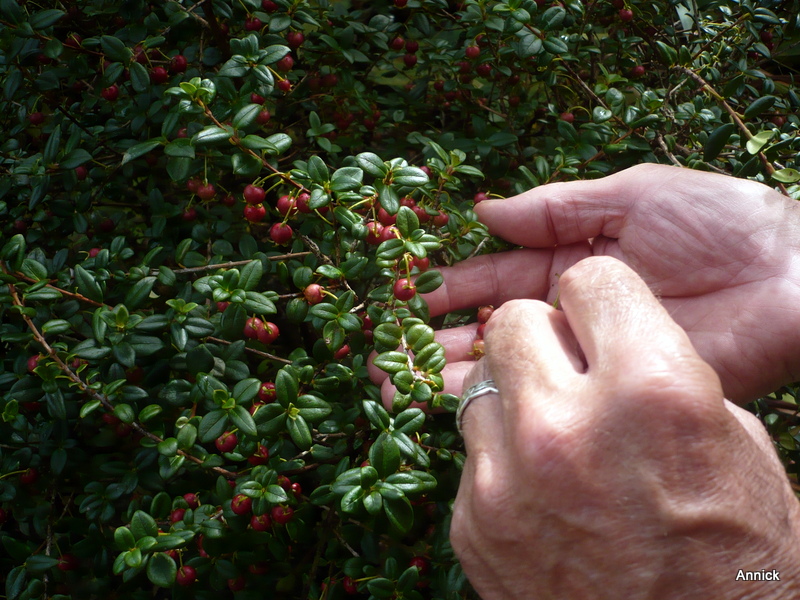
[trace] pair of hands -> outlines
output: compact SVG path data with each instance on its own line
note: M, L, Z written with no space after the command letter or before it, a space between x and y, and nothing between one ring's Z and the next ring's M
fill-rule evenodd
M798 210L793 202L759 183L665 166L642 165L598 181L546 185L510 199L483 202L475 209L490 231L526 249L474 259L442 270L445 285L426 297L433 315L485 303L499 306L485 328L486 357L476 364L470 356L475 326L438 332L447 354L446 391L453 393L492 377L501 393L476 400L463 417L468 457L453 517L452 542L473 585L483 598L770 598L800 590L800 561L793 548L800 535L800 510L766 434L753 417L723 398L744 402L798 377L794 331L798 319ZM737 582L737 572L776 568L781 582ZM384 398L391 399L390 383L384 380ZM557 296L563 311L550 307Z

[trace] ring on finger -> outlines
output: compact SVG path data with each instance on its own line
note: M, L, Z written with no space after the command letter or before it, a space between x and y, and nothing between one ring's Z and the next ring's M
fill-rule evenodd
M462 424L463 415L468 405L475 399L488 394L493 393L498 394L499 392L493 379L489 379L478 383L467 389L456 411L456 423L459 434L463 437Z

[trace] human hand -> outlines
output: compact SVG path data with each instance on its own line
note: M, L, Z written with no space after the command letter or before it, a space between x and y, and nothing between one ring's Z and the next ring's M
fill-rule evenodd
M486 355L465 378L465 387L492 377L500 393L475 399L464 413L463 430L468 455L454 509L450 538L469 579L483 600L526 598L616 600L788 598L800 595L797 543L800 538L800 508L763 427L752 415L724 400L719 379L638 276L614 258L586 258L560 277L561 312L542 302L527 300L510 301L496 310L485 328ZM736 581L738 571L777 570L781 581Z
M492 233L529 249L479 257L442 270L445 285L426 297L433 315L523 297L555 302L559 274L588 255L614 256L635 270L659 298L674 320L685 329L698 353L717 371L727 397L741 404L800 377L800 336L794 335L800 318L800 274L797 266L800 255L800 210L796 203L768 187L755 182L681 168L644 164L602 179L540 186L516 197L479 203L474 209ZM442 333L450 359L448 386L458 387L468 366L456 362L468 360L474 331ZM391 392L385 384L384 397L391 398Z

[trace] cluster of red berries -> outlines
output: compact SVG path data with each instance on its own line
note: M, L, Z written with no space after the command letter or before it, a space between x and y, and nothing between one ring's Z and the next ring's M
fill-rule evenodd
M266 345L272 344L279 336L279 328L273 323L263 321L257 317L249 317L246 322L243 333L248 339L256 339Z

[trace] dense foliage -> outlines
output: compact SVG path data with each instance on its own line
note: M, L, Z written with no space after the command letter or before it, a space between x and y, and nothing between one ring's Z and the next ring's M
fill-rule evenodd
M433 329L474 321L475 311L430 317L422 293L438 288L442 277L432 268L504 248L474 219L473 203L554 181L601 176L643 161L659 161L755 178L799 198L797 57L800 4L795 0L769 2L622 0L552 3L545 0L375 0L217 0L154 2L135 0L0 1L0 170L0 568L7 598L345 598L460 598L470 593L447 540L449 516L465 454L450 414L458 398L443 391L444 354ZM391 410L384 408L366 365L372 359L398 387ZM795 449L793 424L771 419L788 451ZM432 416L412 402L441 409Z

